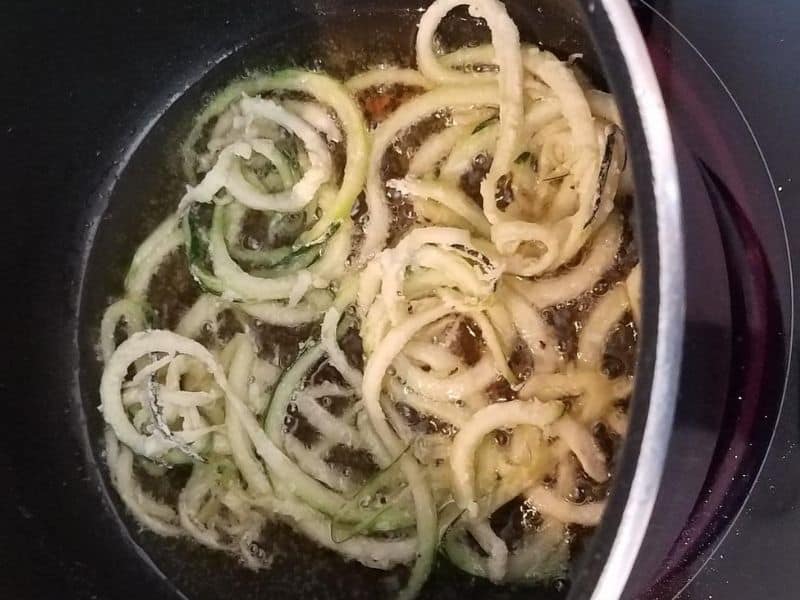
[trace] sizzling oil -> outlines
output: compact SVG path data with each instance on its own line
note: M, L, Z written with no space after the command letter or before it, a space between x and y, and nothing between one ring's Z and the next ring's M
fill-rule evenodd
M201 599L235 595L239 598L374 598L400 589L405 576L404 567L387 573L369 569L317 546L278 521L268 525L254 548L271 568L256 573L240 565L236 559L185 540L166 540L130 524L135 537L166 574L189 596ZM237 60L213 75L216 88L249 69L297 65L323 69L342 79L377 63L410 65L417 12L401 11L385 15L358 17L369 24L358 35L346 36L352 17L321 17L313 23L318 29L313 36L305 32L307 46L301 49L290 30L276 35L282 43L280 52L271 40L249 46ZM148 295L154 310L154 326L173 329L182 314L202 292L189 275L184 254L180 251L166 260L153 280ZM499 587L461 572L442 558L420 597L441 599L471 597L506 599L532 597L532 591L509 586ZM309 338L318 334L318 326L285 328L254 321L250 323L258 338L260 356L285 368L293 362ZM410 129L387 154L381 167L385 179L404 175L414 150L429 134L442 128L448 114L438 114ZM592 293L569 304L550 308L545 315L557 333L562 349L569 356L575 353L577 334L593 301ZM633 373L635 358L636 335L629 316L615 328L603 362L609 374ZM373 126L418 90L396 86L378 93L374 89L358 98ZM526 510L521 503L514 500L492 517L492 527L512 547L526 525ZM163 194L152 200L146 222L152 224L174 208L182 182L174 167L161 173ZM486 41L487 32L459 13L443 22L443 38L457 47L467 40ZM477 329L464 319L450 338L451 349L471 363L483 343ZM178 466L166 477L151 477L139 466L143 482L158 498L173 498L189 473ZM625 244L613 266L598 287L613 285L622 280L635 262L636 254L628 228ZM479 203L478 187L492 160L482 155L461 179L461 188ZM335 448L331 463L360 472L365 479L376 466L350 450ZM392 245L414 220L413 208L401 198L393 198ZM304 443L311 443L318 433L306 420L289 410L283 426ZM265 247L262 224L254 220L246 222L242 241L245 246ZM358 334L351 331L342 345L352 365L361 368L363 359ZM231 314L226 315L214 333L221 343L243 327ZM602 497L607 491L583 476L574 499ZM402 411L411 426L429 431L442 425L407 408ZM530 371L533 362L520 344L510 366L521 376ZM594 432L612 461L620 441L607 431ZM513 398L514 391L500 380L487 390L491 398ZM561 584L536 590L536 598L563 597L567 585ZM335 414L347 408L347 400L331 397L320 400L324 407ZM339 172L343 165L341 148L332 148ZM175 152L186 130L175 130ZM324 368L313 376L325 381ZM123 242L135 247L132 239Z

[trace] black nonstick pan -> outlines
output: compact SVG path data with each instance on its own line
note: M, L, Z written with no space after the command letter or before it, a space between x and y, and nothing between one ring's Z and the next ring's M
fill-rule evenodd
M95 347L100 312L120 284L130 252L176 197L177 146L206 96L249 68L298 64L312 67L319 56L346 57L367 48L371 56L398 60L410 56L419 3L307 1L259 2L10 3L1 8L7 28L2 40L5 81L2 121L4 190L2 259L5 345L2 380L3 407L0 461L5 488L0 494L0 598L373 598L380 594L364 571L279 530L273 533L282 550L271 570L254 574L228 559L179 542L165 542L139 530L121 507L102 467L101 419L96 409L99 371ZM424 598L593 598L634 597L645 589L681 528L707 471L723 406L728 364L730 315L726 274L715 266L722 253L700 177L681 158L680 138L673 140L650 63L626 1L519 0L507 3L524 39L535 41L563 56L581 52L587 72L617 95L626 128L637 188L636 235L645 271L644 320L631 428L603 524L585 546L569 584L546 589L508 590L440 568L425 589ZM323 66L334 72L348 65L331 61ZM691 219L682 217L691 204Z

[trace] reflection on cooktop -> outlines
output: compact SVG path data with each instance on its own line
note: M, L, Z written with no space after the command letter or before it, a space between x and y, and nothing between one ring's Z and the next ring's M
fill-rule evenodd
M800 5L789 0L754 3L743 0L728 0L722 12L716 3L699 0L635 2L636 11L648 42L674 126L697 160L722 233L731 290L734 328L733 366L723 431L705 489L656 584L641 598L723 598L737 600L759 597L794 598L796 594L785 578L796 579L787 563L800 552L797 533L800 529L800 457L790 452L798 443L798 408L793 401L780 408L788 380L787 398L797 395L796 377L787 378L792 347L792 276L784 219L791 230L800 226L800 212L791 202L793 141L785 132L800 130L800 111L784 110L788 79L794 71L788 58L799 54Z

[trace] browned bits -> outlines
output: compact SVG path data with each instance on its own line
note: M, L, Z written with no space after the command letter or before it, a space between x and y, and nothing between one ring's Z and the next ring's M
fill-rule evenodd
M463 317L448 326L443 335L447 348L454 354L460 357L466 364L471 366L477 363L480 359L482 354L483 340L479 327L472 320L467 317Z
M371 87L358 94L357 100L361 106L367 120L368 125L373 128L382 122L402 104L420 93L422 89L401 85Z
M495 381L486 388L485 392L490 401L495 402L503 402L512 400L517 398L517 393L511 386L507 380L499 376Z

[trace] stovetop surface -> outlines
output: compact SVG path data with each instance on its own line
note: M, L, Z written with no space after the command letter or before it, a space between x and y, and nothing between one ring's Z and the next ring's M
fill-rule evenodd
M800 92L800 72L795 65L800 52L800 4L794 0L654 0L646 3L661 15L649 21L653 30L647 38L669 35L670 55L688 41L695 46L700 64L707 61L727 87L751 127L769 168L787 232L789 256L800 257L800 143L800 107L793 100ZM719 530L675 578L673 591L680 591L680 597L693 600L707 599L746 600L753 598L787 599L800 597L800 572L796 569L800 548L800 395L797 352L791 358L786 390L770 447L760 473L758 464L749 475L758 477L741 509L730 510L728 514L716 515ZM783 296L786 321L785 331L769 331L770 336L783 336L787 352L791 337L791 306L787 280L778 292ZM778 254L784 242L780 231L763 230L765 247ZM792 279L798 282L800 260L794 260ZM746 141L735 138L722 140L733 147ZM753 209L778 212L766 203L761 207L756 203ZM757 415L765 420L778 416L771 414ZM673 25L683 35L666 31ZM648 9L639 2L640 14Z
M692 43L723 80L750 124L768 165L788 233L789 256L800 255L800 165L800 71L796 64L800 54L800 0L648 0L650 5L670 21ZM707 542L674 579L681 598L692 600L769 598L775 600L800 598L800 570L796 567L800 551L800 370L795 351L775 434L759 474L760 458L751 476L759 475L741 510L718 516L724 521L722 529ZM80 106L83 84L102 76L110 83L103 103L105 113L85 116L106 121L110 139L124 139L128 115L115 112L114 106L124 105L120 96L127 92L112 85L124 49L111 45L102 56L97 56L88 39L76 52L87 60L85 65L63 64L67 59L40 46L41 60L49 63L51 69L78 69L74 89L52 89L63 96L66 106ZM130 103L132 113L141 99L159 96L157 89L179 69L179 55L198 43L179 20L169 33L171 45L156 73L148 66L123 63L139 92ZM13 563L7 567L32 585L41 577L81 578L82 566L70 566L74 573L56 573L51 569L46 546L35 550L39 566ZM76 168L111 148L77 145L65 168ZM132 27L160 27L129 2L118 7ZM75 27L85 19L102 28L102 10L95 17L58 5L59 17ZM241 14L220 4L204 6L199 2L189 2L175 13L200 9L222 14L229 10L234 21L248 22ZM235 44L236 39L223 38L204 43L203 51L210 59L222 49ZM652 20L654 31L673 37L676 46L686 43L660 19ZM55 20L47 20L29 28L30 39L47 35ZM10 141L20 141L26 134L24 126L4 131ZM34 528L21 508L21 536ZM793 265L792 279L800 283L800 257ZM76 135L67 122L54 135ZM24 13L23 4L10 3L11 15ZM765 244L779 251L784 242L776 237ZM16 499L0 495L0 505L16 506ZM0 452L0 474L12 472ZM790 322L781 335L788 345L792 326ZM6 48L0 35L0 47L9 52L14 49ZM784 304L789 290L783 288ZM746 494L749 485L739 489ZM740 142L730 138L732 146Z

